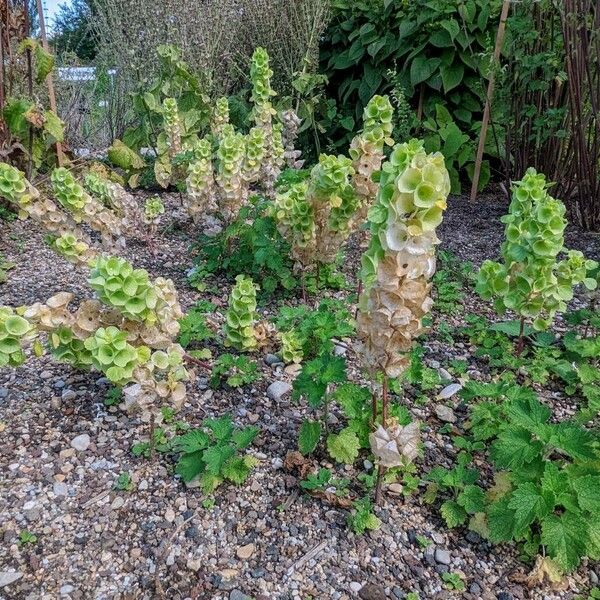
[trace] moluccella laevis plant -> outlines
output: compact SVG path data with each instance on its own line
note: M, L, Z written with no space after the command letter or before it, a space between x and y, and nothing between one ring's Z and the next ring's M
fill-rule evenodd
M589 290L596 287L596 280L587 276L597 265L596 261L586 260L581 252L564 249L565 208L562 202L551 197L547 191L548 185L543 174L539 174L533 169L528 169L522 180L513 184L512 197L508 215L503 218L506 239L502 247L503 264L487 260L483 263L479 273L476 289L484 299L494 299L494 307L502 315L507 309L518 313L523 324L526 319L532 319L534 329L542 330L548 327L558 311L564 311L573 294L573 288L582 282ZM522 350L523 335L521 330L518 351ZM559 261L556 257L566 251L566 259Z
M19 366L24 362L25 356L23 349L26 343L35 336L35 331L33 327L28 321L18 314L12 308L5 306L0 306L0 367L11 366Z
M435 247L439 242L435 230L442 220L450 187L450 179L441 153L427 154L421 141L411 140L394 148L389 160L383 165L376 202L368 214L371 230L371 243L362 260L361 276L364 288L359 300L357 331L360 341L357 353L373 377L378 372L383 374L383 388L380 416L378 402L373 403L373 421L377 429L370 437L371 448L378 462L378 477L375 496L376 502L380 501L382 479L385 469L415 459L419 436L418 426L414 424L402 427L392 419L388 420L388 377L399 377L409 365L408 355L414 340L423 330L422 319L431 309L430 281L435 271Z
M188 168L188 175L186 181L186 185L187 193L184 197L183 201L184 207L194 222L198 222L201 217L206 214L218 210L217 199L217 192L215 184L213 162L212 158L213 154L211 141L206 137L198 142L194 149L194 159L190 164Z
M351 178L354 172L350 159L340 156L321 155L318 164L313 167L308 182L295 183L289 190L276 196L272 212L276 219L280 233L290 243L292 256L297 266L306 271L320 263L333 263L343 243L349 237L351 220L358 206L358 198L351 184Z
M236 278L236 283L230 294L229 301L229 307L226 314L226 321L224 327L224 344L240 351L251 351L256 349L258 345L256 332L257 318L256 308L257 304L256 297L258 286L249 278L239 274Z
M159 135L157 139L157 149L158 157L154 165L154 172L157 183L165 189L170 185L173 174L173 167L172 160L183 150L182 141L182 125L179 114L177 102L174 98L166 98L163 102L161 111L163 119L163 130Z
M293 109L287 109L281 113L280 117L283 128L282 133L282 138L284 150L284 156L285 162L289 168L296 169L301 169L305 161L301 159L301 151L296 149L295 144L299 134L299 129L302 121Z
M233 127L229 125L224 128L217 153L218 161L216 180L219 190L219 209L226 221L231 221L236 218L248 195L248 186L243 176L243 166L246 147L244 135L234 132Z
M98 299L82 301L74 311L69 306L74 298L73 294L61 292L44 303L37 303L23 310L22 316L37 332L48 332L48 346L55 358L81 368L93 367L105 374L110 381L124 388L125 407L130 410L139 409L148 417L158 401L168 401L179 407L185 396L185 382L190 376L183 364L184 350L173 342L179 331L178 319L183 317L172 282L161 278L151 281L146 271L134 268L124 260L116 257L99 257L93 262L88 282Z
M265 153L261 171L260 181L267 194L272 197L274 193L274 185L284 164L284 157L285 151L283 143L282 128L280 123L274 124L273 119L277 114L272 104L272 99L276 95L271 86L271 79L273 72L269 65L269 57L266 49L258 47L254 52L252 58L250 75L252 86L253 117L257 127L263 130L265 137Z
M30 184L23 173L14 167L5 163L0 163L0 196L12 203L18 210L19 218L24 219L29 218L41 224L48 233L55 236L77 231L81 240L85 235L79 231L73 219L66 214L50 199L42 196L36 188Z
M72 216L76 222L85 222L94 230L100 233L104 247L110 249L124 247L125 240L122 234L120 220L115 213L108 209L99 201L91 197L75 179L72 173L63 166L52 171L51 180L54 193L59 202Z
M98 173L91 171L84 176L84 183L85 187L90 194L101 201L106 207L110 209L120 218L123 231L127 236L135 236L139 231L141 220L141 216L139 208L133 196L124 189L122 185L113 181L107 179Z
M149 198L145 201L144 208L143 219L145 224L148 225L150 233L154 235L165 211L165 207L159 196L156 196Z
M392 138L393 126L393 108L388 97L375 95L364 108L363 119L363 130L352 141L349 152L354 170L352 181L355 191L359 198L359 207L353 218L353 226L359 226L365 221L368 210L374 201L378 190L378 185L373 179L373 175L380 170L384 157L384 147L395 144Z
M222 135L224 127L229 123L229 102L227 97L222 97L217 99L211 120L211 133L216 140L220 139Z
M430 310L432 303L430 296L430 280L435 271L435 247L439 242L435 230L442 220L450 187L449 176L440 153L426 154L422 142L414 139L394 148L389 160L383 165L377 201L368 213L372 236L369 248L362 257L361 277L364 287L359 299L357 328L361 343L361 356L366 367L372 372L381 372L390 377L398 377L409 365L408 353L411 349L413 341L423 330L422 319Z

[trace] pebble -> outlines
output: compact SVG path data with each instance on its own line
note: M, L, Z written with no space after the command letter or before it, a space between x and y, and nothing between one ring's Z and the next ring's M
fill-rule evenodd
M53 486L53 491L54 495L58 497L67 496L69 491L68 486L64 483L60 482L56 482Z
M402 495L403 487L401 484L397 483L391 483L393 484L389 484L387 489L390 494L397 496Z
M374 584L368 583L364 586L363 586L359 592L359 597L363 600L386 600L386 595L385 590L382 586Z
M255 550L255 545L251 543L246 545L239 547L236 552L239 559L245 560L249 559L254 554Z
M446 369L442 368L438 369L438 374L441 380L444 381L452 381L453 377L452 376Z
M449 551L441 548L435 548L435 562L445 565L451 565L451 556Z
M3 588L15 582L20 579L23 575L23 573L16 571L0 571L0 588Z
M87 450L91 442L89 434L82 434L75 437L71 442L71 447L78 451L83 452Z
M480 585L478 583L474 582L469 586L469 592L474 595L478 596L482 593L482 589Z
M280 357L274 354L268 353L264 358L264 362L269 366L277 365L278 364L282 364Z
M266 392L269 399L277 402L292 391L292 386L288 383L284 381L275 381L269 385Z
M23 511L27 520L31 522L37 520L40 516L40 508L35 501L27 501L23 506Z
M120 496L116 496L111 505L111 510L117 510L121 508L125 503L125 500Z
M165 520L170 523L174 522L175 518L175 513L173 509L169 507L166 511L165 514Z
M252 600L252 597L249 596L237 589L235 589L230 592L229 596L229 600Z
M75 590L74 586L73 586L69 584L66 584L60 587L60 595L65 596L71 593Z
M455 423L457 419L452 408L444 405L436 405L435 410L436 416L442 421L448 423Z
M349 584L349 586L350 590L354 593L357 594L362 588L362 584L358 582L354 582L354 581Z
M5 398L7 397L9 392L8 388L4 387L0 387L0 398Z
M68 401L76 399L77 395L73 390L67 389L62 391L61 397L63 401Z
M455 395L462 389L462 385L457 383L452 383L443 388L438 395L438 399L448 399Z

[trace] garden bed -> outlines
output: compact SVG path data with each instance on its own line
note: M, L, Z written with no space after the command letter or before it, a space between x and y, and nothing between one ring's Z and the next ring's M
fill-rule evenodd
M415 591L423 598L569 598L598 582L597 565L584 565L567 579L566 590L529 589L517 579L529 569L519 561L514 546L494 546L463 528L449 530L440 518L438 506L425 504L421 493L405 497L395 488L385 490L383 504L377 511L382 527L359 537L346 528L346 512L303 494L293 473L284 468L285 455L294 449L305 409L287 394L280 400L266 390L273 381L291 382L296 370L268 364L259 356L260 381L238 389L208 389L205 372L189 387L185 406L175 418L196 427L204 417L230 413L239 425L259 425L261 433L249 451L260 461L242 488L224 483L209 499L196 488L189 489L173 475L173 462L160 454L154 461L131 454L132 445L147 438L147 425L103 403L108 388L105 378L76 371L45 356L13 370L0 369L0 406L2 489L0 500L0 581L16 580L0 589L0 598L203 598L241 600L248 598L330 599L359 597L365 599L402 598ZM43 242L43 234L32 222L0 222L0 254L17 265L0 289L0 304L15 306L41 301L62 290L85 297L91 294L78 270L53 254ZM504 235L499 217L507 212L507 200L491 193L472 206L463 198L451 198L441 231L442 249L476 265L486 258L496 258ZM155 242L156 253L153 257L144 245L132 242L122 256L152 275L173 278L185 311L202 298L224 308L231 282L218 281L214 292L198 293L187 284L186 273L191 265L188 247L194 239L194 228L166 221ZM440 314L434 304L432 336L425 341L424 363L431 368L448 370L451 360L465 361L469 378L486 382L490 374L467 340L449 341L436 333L441 321L459 327L468 313L491 317L490 309L469 286L451 314ZM451 408L460 429L466 416L458 397L436 402L441 386L426 392L431 402L419 405L411 401L417 393L408 385L405 400L414 417L423 422L424 457L418 461L419 468L451 464L456 454L449 431L436 415L436 405L444 404ZM588 258L600 259L600 241L597 235L585 234L569 226L566 246L582 250ZM552 398L556 411L569 414L575 409L557 386L536 386L541 399ZM341 270L354 285L361 250L358 239L352 240ZM444 573L455 573L464 579L465 592L450 591ZM351 379L360 377L351 342L347 357ZM362 459L352 467L338 468L339 474L351 477L363 469ZM164 195L168 208L174 209L179 197ZM343 298L349 291L328 291L322 294ZM334 467L319 453L322 466ZM582 299L575 298L573 307L582 307ZM336 413L329 417L335 430ZM555 327L564 329L560 317Z

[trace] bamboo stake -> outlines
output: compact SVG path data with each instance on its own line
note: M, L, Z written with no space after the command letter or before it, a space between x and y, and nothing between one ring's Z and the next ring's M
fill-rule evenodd
M43 9L42 4L42 0L36 0L40 29L40 34L42 42L42 46L45 51L49 53L49 48L46 31ZM52 73L49 73L46 78L46 82L48 89L50 108L57 115L57 110L56 99L52 75ZM56 143L56 147L58 166L62 167L64 163L64 156L61 143L57 141Z
M496 40L493 58L493 68L489 79L479 141L474 169L472 186L470 197L470 201L475 201L477 194L480 176L484 150L490 116L491 102L493 97L495 82L495 68L499 61L505 33L506 26L511 0L503 0L499 25L497 32Z

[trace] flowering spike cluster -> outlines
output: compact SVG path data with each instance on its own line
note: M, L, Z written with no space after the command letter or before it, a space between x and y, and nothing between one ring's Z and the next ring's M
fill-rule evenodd
M396 419L392 419L385 429L381 424L369 436L370 447L379 464L386 468L391 468L405 466L413 461L417 458L420 438L420 427L419 423L415 421L403 426L399 425Z
M509 213L504 218L506 239L502 247L503 264L487 260L483 263L479 273L476 289L485 300L493 298L496 310L501 314L510 309L522 317L533 320L533 327L541 331L550 325L557 311L565 311L567 302L573 298L573 286L583 283L591 290L596 286L595 280L587 277L587 272L597 266L594 261L586 260L580 251L568 251L566 259L557 262L557 256L564 251L565 208L562 202L551 197L547 191L548 185L543 175L530 168L521 181L514 183Z
M373 371L382 371L390 377L397 377L410 365L407 353L411 350L413 340L423 331L422 320L431 308L430 280L435 271L435 247L439 242L435 230L442 220L450 187L449 176L440 153L426 154L421 141L413 140L394 148L389 160L383 165L379 190L375 205L368 211L372 237L370 247L363 256L361 274L365 291L360 295L357 328L362 344L361 353L366 367Z
M283 361L287 364L294 363L299 364L304 357L302 348L302 344L296 331L292 329L292 330L280 334L281 344L282 348L281 352Z
M20 315L16 314L12 308L5 306L0 306L0 367L9 366L19 366L24 362L25 356L22 349L25 342L34 332L30 323Z
M169 156L173 158L182 151L182 140L183 130L178 110L177 101L173 98L166 98L163 102L163 108L162 112L167 145L169 150Z
M51 240L50 246L59 254L64 257L67 261L77 265L84 265L95 259L98 254L85 242L72 233L68 232Z
M302 122L300 118L293 109L289 109L281 113L281 119L283 126L282 137L283 135L284 156L285 162L289 168L296 169L301 169L305 161L301 159L301 151L295 149L295 144L297 140L299 132L299 128Z
M364 110L363 117L363 130L352 141L349 152L355 171L352 182L355 190L360 200L360 207L353 219L353 228L360 226L366 218L369 207L373 204L378 190L378 185L373 180L373 175L380 170L384 157L384 147L393 145L392 133L393 129L393 108L387 96L381 97L377 95L372 97Z
M124 241L119 220L115 214L89 195L66 168L60 167L52 172L51 179L55 196L63 207L72 215L76 222L87 222L91 228L100 233L103 244L107 249L124 246Z
M229 102L227 97L222 97L216 100L211 122L211 130L212 134L216 140L219 140L222 135L224 126L229 124Z
M52 235L60 235L70 232L76 233L81 240L85 237L71 218L59 209L53 201L40 195L39 191L29 183L22 172L7 163L0 163L0 196L6 199L17 207L19 211L19 218L24 219L28 217L39 223Z
M127 235L134 236L139 230L139 225L141 221L141 215L137 204L134 198L119 184L105 178L96 172L90 171L85 175L85 187L91 195L97 198L108 208L114 211L121 220L123 230Z
M155 232L157 227L160 223L162 216L165 212L165 207L160 197L158 195L147 199L144 205L144 213L143 220L150 228L152 232Z
M265 133L260 127L253 127L246 137L246 152L243 164L243 178L248 183L252 183L258 181L265 154Z
M252 280L239 274L236 278L236 283L231 292L229 299L229 306L226 316L226 322L224 326L225 345L233 347L240 351L251 351L257 347L257 341L255 327L257 319L256 306L256 294L258 287Z
M217 153L219 162L216 180L220 188L221 198L220 208L225 220L230 221L235 219L246 199L248 191L248 186L244 181L242 172L245 155L245 140L243 135L234 132L225 127Z
M196 223L203 214L217 209L215 193L215 185L212 158L212 146L209 139L205 138L198 142L194 149L194 161L189 165L188 174L186 181L187 195L184 199L184 205L188 213Z

